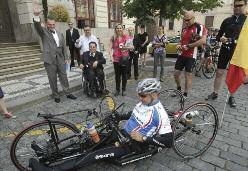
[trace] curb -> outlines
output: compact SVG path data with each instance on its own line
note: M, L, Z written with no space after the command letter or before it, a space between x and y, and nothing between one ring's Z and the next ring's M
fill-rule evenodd
M11 100L7 102L6 103L8 110L11 111L15 112L19 110L21 110L27 107L29 107L33 105L38 104L45 101L50 100L52 99L51 94L51 92L50 87L49 89L45 89L41 90L42 92L42 94L32 95L28 95L24 97L20 98L17 98L13 100ZM82 90L82 84L81 79L79 80L69 82L70 88L68 89L72 92L79 91L81 88ZM109 67L104 70L106 78L106 79L112 77L114 73L113 66ZM62 90L59 90L59 92L62 96L63 92ZM59 88L60 89L62 87L58 86Z

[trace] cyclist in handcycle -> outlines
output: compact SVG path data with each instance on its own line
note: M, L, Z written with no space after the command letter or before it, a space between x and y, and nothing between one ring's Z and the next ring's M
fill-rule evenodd
M149 145L153 145L157 147L168 148L172 147L173 140L173 136L171 126L168 115L164 108L159 99L159 93L161 89L160 83L157 79L153 78L148 78L138 83L137 92L141 101L134 107L133 111L129 112L125 115L117 116L127 120L124 127L121 131L122 133L127 139L126 143L118 145L114 144L108 144L110 145L105 147L94 151L87 154L81 158L64 162L64 163L51 167L47 167L40 163L35 159L31 158L29 164L33 171L64 171L75 170L85 166L89 163L101 159L107 159L112 158L119 159L124 156L128 156L134 152L140 154L147 152Z
M83 53L83 54L80 59L80 63L79 65L82 70L83 68L83 76L88 83L89 83L87 89L89 89L89 91L87 92L89 96L93 97L97 97L97 94L100 93L104 93L105 90L104 79L105 76L103 70L103 64L107 63L106 62L106 60L101 52L96 51L97 47L97 44L94 42L90 42L89 45L89 51ZM99 81L99 85L98 86L97 81Z

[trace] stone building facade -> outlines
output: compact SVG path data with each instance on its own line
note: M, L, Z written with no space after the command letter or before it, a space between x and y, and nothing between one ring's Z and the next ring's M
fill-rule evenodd
M224 3L222 7L219 7L205 13L196 13L196 18L195 20L200 23L205 25L208 29L209 27L216 28L220 28L220 26L223 20L233 14L233 0L223 0ZM162 23L165 27L166 33L170 36L174 36L181 32L183 22L181 18L180 20L166 20ZM148 26L149 33L153 35L156 32L153 27L154 27L154 25L152 26ZM158 19L156 19L156 22L158 26Z
M69 12L70 20L74 22L75 27L77 27L78 20L82 20L88 25L92 26L92 31L100 40L105 46L106 49L111 36L114 32L113 28L116 23L122 23L126 28L132 26L134 28L133 19L127 19L121 15L121 9L122 0L47 0L48 4L48 11L52 7L57 4L61 4L65 6ZM34 42L38 40L37 35L33 27L33 8L38 5L42 10L42 0L1 0L0 3L0 21L0 42ZM68 28L67 23L57 23L57 29L65 34L65 30Z

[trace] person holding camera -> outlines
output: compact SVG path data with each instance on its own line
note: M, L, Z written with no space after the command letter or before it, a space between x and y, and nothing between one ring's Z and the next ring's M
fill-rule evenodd
M204 26L200 24L195 22L195 17L193 12L191 11L186 11L184 14L183 20L184 20L185 27L182 31L180 44L177 47L178 51L180 52L175 65L175 69L174 76L177 87L177 90L181 91L181 85L180 76L183 69L185 68L186 73L185 74L185 89L183 94L186 98L187 97L189 89L191 88L192 84L192 69L197 55L198 49L198 48L207 43L206 42L207 31Z
M115 28L115 32L114 36L111 37L110 44L110 48L109 53L112 54L112 59L114 67L115 75L116 89L116 93L115 91L114 95L117 96L120 94L120 84L122 80L122 93L121 91L122 96L126 96L125 95L127 80L127 69L129 62L129 49L133 49L133 46L129 46L127 43L129 39L129 37L128 36L124 34L124 29L122 25L121 24L117 24Z
M153 53L154 59L154 64L153 77L156 78L157 74L157 70L158 62L160 59L160 64L161 68L160 73L160 81L163 82L164 68L164 61L166 54L165 48L167 40L167 36L164 33L164 26L159 26L158 29L158 34L155 36L154 37L152 45L153 45L154 49L153 51L155 52Z

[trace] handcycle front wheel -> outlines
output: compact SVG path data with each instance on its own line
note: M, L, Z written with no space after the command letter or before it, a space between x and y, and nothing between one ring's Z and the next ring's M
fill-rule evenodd
M11 146L10 153L11 159L13 163L19 170L24 171L29 170L28 163L30 158L35 158L38 160L42 160L46 164L50 164L57 161L56 160L69 154L71 152L67 149L72 149L72 145L76 145L72 142L78 142L79 138L77 135L79 132L79 130L64 122L59 120L55 120L51 121L51 129L48 122L49 121L45 120L34 124L28 127L23 130L17 135L13 141ZM51 135L55 135L52 139Z
M183 113L182 112L176 120L173 125L173 146L174 150L177 154L183 158L187 159L194 158L201 155L210 147L214 140L216 136L218 128L219 121L218 120L218 116L216 111L210 104L204 103L197 103L187 108Z

